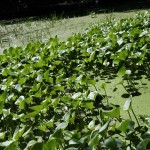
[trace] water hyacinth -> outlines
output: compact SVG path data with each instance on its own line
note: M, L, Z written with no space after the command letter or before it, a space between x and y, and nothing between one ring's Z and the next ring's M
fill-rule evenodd
M53 149L64 149L68 150L73 149L134 149L140 150L145 149L150 149L150 142L148 129L150 121L149 116L150 112L148 108L149 96L149 63L150 57L149 48L150 46L148 40L149 35L145 35L141 38L138 36L150 26L144 26L143 19L147 18L150 24L149 15L144 15L120 21L116 24L111 21L102 24L98 26L94 26L83 34L78 33L64 42L58 42L57 38L51 38L49 42L45 43L40 43L30 44L24 49L19 49L5 50L3 55L0 55L0 139L0 149L5 149L10 150L15 149L42 149L46 150ZM127 99L123 106L122 102ZM139 121L139 113L141 118Z

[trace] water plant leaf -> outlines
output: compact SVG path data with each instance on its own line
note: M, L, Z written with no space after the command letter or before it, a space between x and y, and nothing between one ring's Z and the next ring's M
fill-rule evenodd
M100 140L101 138L101 137L98 133L97 131L96 134L92 137L88 143L89 146L92 147L96 147L96 146Z
M132 107L132 101L130 96L126 101L123 107L124 108L122 109L127 111L131 109Z
M95 100L97 95L98 95L98 92L96 91L92 91L94 92L90 92L87 98L90 100Z
M108 111L103 111L103 115L117 118L119 119L120 115L120 107L116 106L113 106L113 109Z
M118 72L118 75L121 76L125 75L126 69L124 66L120 68Z
M16 150L16 149L18 145L17 141L15 141L13 142L4 149L6 150Z
M104 142L107 148L112 149L110 150L114 150L122 147L123 146L123 142L120 140L119 139L110 137L111 138L106 139Z
M119 130L125 133L128 129L132 131L134 130L134 125L136 124L132 121L128 119L127 119L123 121L122 121L118 128L118 130Z
M6 133L4 132L0 132L0 138L1 140L5 139L5 137Z
M147 146L150 142L150 138L146 138L148 139L145 139L138 144L136 148L138 150L146 150L147 148Z
M67 122L63 122L59 124L56 129L58 130L61 129L65 129L68 125L68 123Z
M6 91L4 92L0 95L0 114L2 114L2 110L4 106L4 103L7 98L7 92Z

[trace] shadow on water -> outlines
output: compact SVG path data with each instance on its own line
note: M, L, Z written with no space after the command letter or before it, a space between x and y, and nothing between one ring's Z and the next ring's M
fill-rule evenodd
M6 24L12 23L14 22L15 24L15 20L12 22L12 19L19 18L20 21L25 21L27 17L31 17L32 20L45 19L49 18L55 14L56 16L60 16L64 18L78 17L83 16L89 15L91 12L95 12L97 14L115 12L126 12L138 10L143 9L149 9L150 7L150 0L106 0L100 0L99 4L95 5L86 3L78 3L58 5L46 7L37 7L35 8L31 7L23 8L12 13L11 10L7 9L7 11L1 12L3 10L0 10L1 16L0 14L0 19L3 20L7 20Z

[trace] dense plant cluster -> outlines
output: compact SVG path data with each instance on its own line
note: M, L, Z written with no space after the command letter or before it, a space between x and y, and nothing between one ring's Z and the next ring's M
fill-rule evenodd
M54 150L58 149L63 150L85 150L108 149L113 150L122 149L133 150L131 149L143 150L150 147L150 118L142 118L142 121L136 116L132 107L132 98L139 92L134 83L137 80L141 80L143 76L150 78L150 11L145 13L135 15L134 18L124 19L119 22L112 20L108 20L103 23L94 25L83 34L78 33L71 37L65 42L59 42L57 38L52 38L46 43L30 43L24 48L22 47L10 48L4 51L0 58L0 145L1 149L14 150L18 149L35 150L39 149L48 150ZM122 76L122 82L118 83L124 85L126 81L129 87L125 87L129 95L123 109L129 112L129 119L120 117L120 106L110 102L107 94L105 82L100 83L99 87L95 86L100 78L105 78L112 79L118 76ZM101 90L105 91L105 94L100 93ZM135 119L130 115L132 112ZM92 85L94 90L90 90Z

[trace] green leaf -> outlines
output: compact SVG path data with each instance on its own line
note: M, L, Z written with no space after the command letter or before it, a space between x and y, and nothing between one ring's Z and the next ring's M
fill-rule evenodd
M107 131L110 121L108 121L100 128L99 133L103 136L105 136L105 132Z
M20 96L16 101L15 103L17 106L18 104L20 109L24 109L25 107L25 100L24 96Z
M42 123L44 125L51 128L54 126L54 122L55 121L52 120Z
M148 139L145 139L138 144L136 148L136 150L147 150L147 146L150 142L150 138L146 138Z
M28 135L32 130L32 127L31 127L24 133L23 133L22 137L24 137Z
M49 76L50 74L48 69L44 74L44 79L48 80L49 78Z
M89 146L91 147L95 147L96 148L101 138L101 137L98 133L97 131L96 134L92 137L88 143Z
M5 138L5 134L7 133L3 132L0 132L0 140L6 139Z
M18 142L17 141L13 141L15 142L12 142L9 146L4 149L6 150L16 150L18 146Z
M15 141L11 140L9 141L7 141L0 143L2 145L0 146L7 147L13 143Z
M96 53L97 52L93 51L90 56L90 61L96 60L95 59L95 55Z
M101 88L105 90L106 88L106 83L102 83L101 86Z
M88 84L95 85L96 83L96 81L94 80L88 80Z
M123 38L121 38L117 40L118 45L120 46L123 42Z
M16 84L15 87L15 89L19 92L21 92L22 88L20 84Z
M78 76L76 80L82 85L86 85L87 81L86 76L82 75L79 76L79 78Z
M64 116L63 115L63 120L68 123L69 123L70 116L70 112L66 112Z
M114 138L109 138L105 140L104 143L106 146L108 148L112 150L116 150L117 148L117 144Z
M65 95L60 99L64 102L69 102L71 99L71 97L67 95Z
M25 125L20 129L19 130L19 126L17 126L13 135L13 140L19 140L20 136L21 137L25 130L26 126Z
M54 98L56 99L51 99L52 103L51 104L54 108L58 105L59 99L60 98Z
M36 84L38 83L34 83L32 89L30 90L34 91L38 91L40 87L41 83Z
M27 78L20 78L18 82L18 83L22 85L23 84L26 82Z
M30 147L31 147L37 143L37 141L33 140L29 141L29 142L26 147L26 149Z
M101 112L103 113L103 115L117 118L119 119L120 117L120 107L114 106L113 104L113 109L109 111L105 111Z
M61 129L65 129L68 125L68 123L67 122L63 122L59 124L56 129L58 130Z
M134 130L134 125L136 124L132 121L128 119L124 120L126 121L121 122L120 126L118 127L118 131L119 130L125 133L128 129L132 131Z
M34 111L23 116L21 117L24 119L35 117L41 110L37 111Z
M52 136L53 137L57 139L63 139L63 134L62 129L59 129L55 131ZM51 137L50 136L50 138L51 138Z
M76 100L83 95L82 94L81 92L77 92L79 93L75 93L72 97L72 99Z
M91 131L92 130L95 128L95 120L93 120L89 123L88 127Z
M51 138L46 142L48 143L44 144L44 149L42 150L56 150L58 147L58 143L56 139L54 138L55 139Z
M4 106L4 103L7 98L7 92L6 91L4 92L0 95L0 114L2 114L2 110Z
M90 92L87 98L90 100L95 100L97 95L98 95L98 92L96 91L92 92Z
M38 112L41 110L42 110L43 106L41 105L35 105L37 106L28 107L31 109Z
M47 70L44 74L44 79L48 82L53 84L53 78L51 77L50 76L49 70Z
M119 139L110 137L111 138L106 139L104 142L104 143L108 149L109 148L111 150L115 150L119 148L119 149L123 146L123 142L120 140Z
M72 145L70 146L75 145L79 145L80 143L80 141L76 139L72 139L69 141L69 145Z
M5 101L7 98L7 92L5 90L0 96L0 102L5 102Z
M121 67L123 68L119 69L118 74L120 76L124 76L126 71L126 68L125 67Z
M43 81L43 75L39 74L36 79L36 81L41 82Z
M113 60L113 64L118 65L119 65L120 61L120 59L118 58L114 59Z
M42 92L41 91L37 91L34 96L38 98L40 98L42 96Z
M63 93L64 89L64 86L62 86L58 84L59 85L55 85L54 88L55 91L62 91Z
M41 126L36 126L36 128L44 132L46 131L46 126L44 125L39 125Z
M89 109L93 109L94 108L93 103L94 102L87 102L87 101L83 103L82 104L81 106L86 108Z
M2 71L2 75L5 76L7 76L8 75L7 70L8 69L3 69Z

